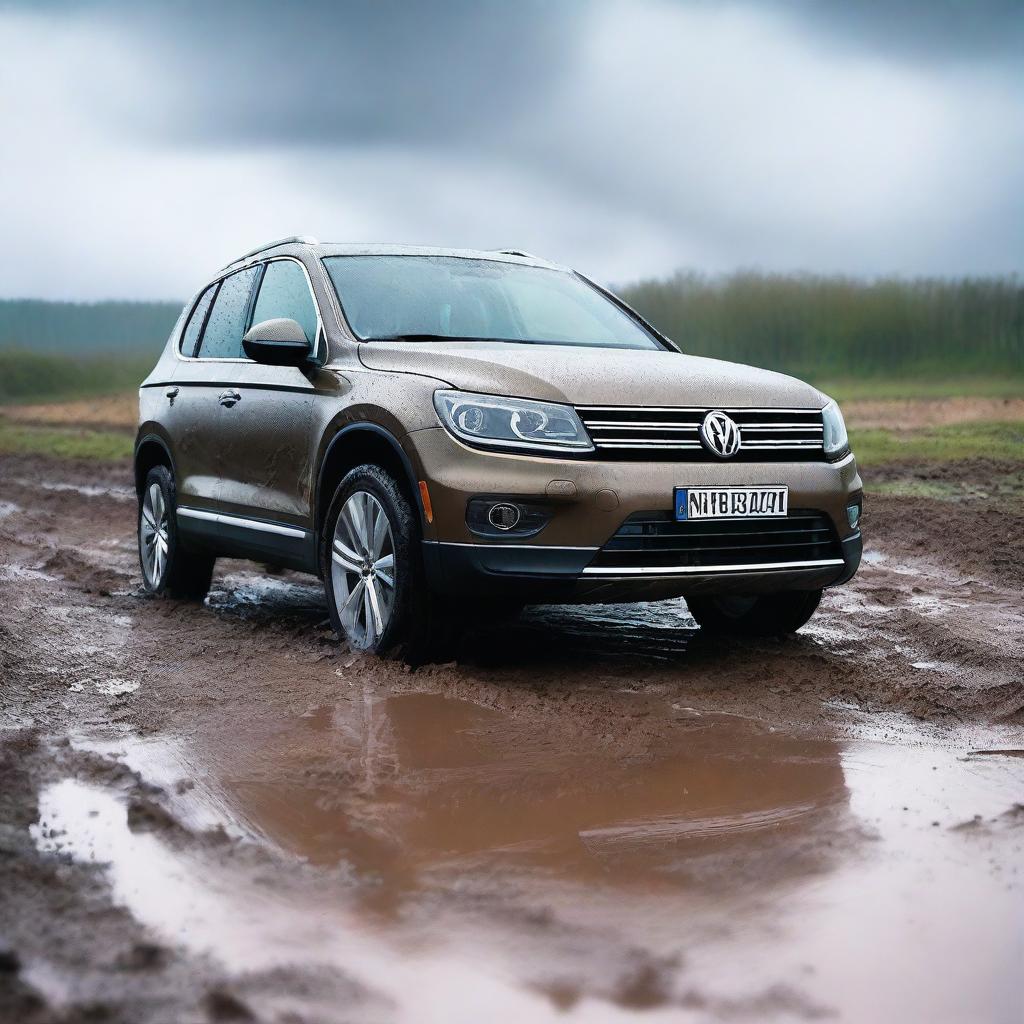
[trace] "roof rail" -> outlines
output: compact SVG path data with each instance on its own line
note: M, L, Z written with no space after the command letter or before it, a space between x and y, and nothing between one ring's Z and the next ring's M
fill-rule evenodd
M312 236L306 235L293 235L271 242L259 246L228 262L222 269L226 269L238 263L246 260L262 252L283 245L293 243L309 244L314 245L319 244L318 239Z
M537 259L539 258L532 254L519 249L498 249L493 251L499 254L517 256L530 259Z

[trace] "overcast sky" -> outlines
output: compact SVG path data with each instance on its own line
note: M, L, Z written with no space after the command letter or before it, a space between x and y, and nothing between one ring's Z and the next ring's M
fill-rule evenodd
M215 268L262 241L301 231L324 239L525 248L615 284L685 268L716 272L749 267L872 275L1012 272L1024 269L1024 2L948 0L719 0L435 0L339 2L181 0L166 4L133 0L0 0L0 296L184 298Z

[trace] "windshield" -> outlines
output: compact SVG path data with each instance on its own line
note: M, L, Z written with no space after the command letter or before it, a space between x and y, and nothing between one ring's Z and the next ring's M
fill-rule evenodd
M655 349L662 347L646 329L596 289L570 272L505 262L455 257L382 255L328 257L324 261L349 324L361 340L486 340L525 343Z

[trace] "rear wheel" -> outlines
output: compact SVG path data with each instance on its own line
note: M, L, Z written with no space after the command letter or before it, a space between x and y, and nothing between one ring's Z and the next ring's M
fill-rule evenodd
M322 532L320 558L332 622L339 635L355 649L384 655L398 650L412 664L451 656L458 633L458 619L447 603L428 591L421 555L419 520L414 507L391 476L378 466L361 465L350 471L340 484L331 503Z
M695 596L686 600L691 614L704 632L715 634L727 634L751 636L774 636L796 632L809 620L819 605L822 594L820 590L796 591L773 594L744 596L740 595Z
M165 466L155 466L147 475L139 503L138 528L138 546L145 588L149 593L183 599L202 600L208 592L215 562L214 556L204 552L191 550L182 544L178 531L176 516L176 494L173 476Z

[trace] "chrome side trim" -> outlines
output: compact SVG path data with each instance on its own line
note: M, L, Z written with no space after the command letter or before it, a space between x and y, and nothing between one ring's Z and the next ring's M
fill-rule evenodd
M582 570L583 574L588 574L615 577L629 575L655 575L660 576L683 575L705 575L712 576L720 573L802 568L821 568L845 565L843 559L827 559L825 560L740 564L692 567L587 567Z
M247 518L186 507L178 507L177 516L203 520L225 525L235 526L278 535L297 538L303 538L307 535L307 531L294 527L248 519Z
M598 551L600 547L592 546L576 546L529 544L511 544L500 542L492 544L465 542L447 542L435 540L422 540L423 544L477 548L486 550L523 549L538 551L559 550L588 551Z

